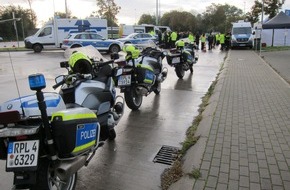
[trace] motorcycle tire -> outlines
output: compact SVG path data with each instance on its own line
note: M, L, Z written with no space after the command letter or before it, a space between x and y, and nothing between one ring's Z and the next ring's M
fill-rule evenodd
M128 107L132 110L138 110L142 103L143 97L142 95L138 95L135 89L136 88L128 88L130 89L126 89L124 93L125 101Z
M116 138L116 134L115 129L110 129L109 132L108 139L110 140L114 140Z
M184 75L185 75L185 71L183 69L181 64L180 66L176 66L175 69L176 74L179 79L183 79Z
M156 80L156 83L154 85L154 93L157 95L159 95L161 91L161 82L157 82Z
M37 173L37 183L31 187L29 188L32 190L52 190L56 189L65 190L74 190L76 185L77 179L77 172L75 173L71 176L65 182L61 181L60 180L55 174L55 172L50 168L51 161L46 158L41 158L39 161L39 167ZM57 187L58 185L58 189Z

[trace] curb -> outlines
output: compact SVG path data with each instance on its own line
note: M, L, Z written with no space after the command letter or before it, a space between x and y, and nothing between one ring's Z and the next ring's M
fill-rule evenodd
M213 91L213 93L209 100L209 104L206 107L202 114L202 119L199 124L195 133L195 137L199 136L199 140L189 149L187 151L185 155L182 159L182 170L184 174L190 173L196 169L200 170L201 165L203 156L205 151L207 142L215 113L218 103L220 96L221 90L223 86L225 76L227 72L227 67L230 59L230 55L231 51L229 51L226 59L220 69L220 73L217 79L217 83ZM169 190L192 189L195 183L196 179L192 178L191 179L188 175L184 175L183 177L169 187Z

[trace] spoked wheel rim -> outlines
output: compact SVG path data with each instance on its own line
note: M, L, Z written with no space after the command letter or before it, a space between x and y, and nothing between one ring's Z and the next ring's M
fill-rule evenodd
M54 171L51 171L49 170L47 175L48 179L48 186L50 190L73 190L75 187L76 182L77 178L77 173L76 173L71 176L65 181L60 180L60 178L58 178Z

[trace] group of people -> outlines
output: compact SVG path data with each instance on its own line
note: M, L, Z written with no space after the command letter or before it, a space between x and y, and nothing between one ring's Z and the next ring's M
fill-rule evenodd
M204 35L203 33L201 37L202 39L201 44L201 48L202 50L206 50L206 41L208 41L208 50L211 50L217 46L221 45L220 48L220 50L228 50L230 48L231 34L229 31L227 34L221 33L217 33L214 35L211 33L206 37L205 33Z
M176 43L179 39L183 39L188 38L189 43L190 42L195 43L197 48L206 51L206 49L211 50L217 46L221 45L219 50L228 50L230 47L231 34L229 31L227 34L221 33L216 33L214 34L210 33L207 35L204 33L201 35L198 34L200 33L194 34L191 32L181 32L177 33L176 31L164 31L163 33L159 31L158 36L158 41L160 46L165 49L174 48ZM206 47L206 42L208 42L207 45L209 47Z
M191 42L194 42L195 40L194 35L190 32L185 32L167 31L162 32L164 33L160 32L158 34L158 41L160 46L166 49L174 48L177 41L184 38L188 38Z

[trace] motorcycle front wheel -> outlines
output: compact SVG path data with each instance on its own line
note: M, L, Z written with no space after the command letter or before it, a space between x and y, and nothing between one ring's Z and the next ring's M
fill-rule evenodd
M126 89L124 93L125 101L128 107L132 110L138 110L142 103L143 97L142 95L138 94L137 93L135 88L129 88L127 89Z
M65 181L61 181L57 176L51 166L51 161L46 158L41 158L39 161L39 168L37 172L37 183L30 188L32 190L74 190L76 185L77 179L77 173L75 173L71 176Z
M179 65L175 67L175 71L178 78L183 79L184 75L185 75L185 71L183 69L182 65Z

